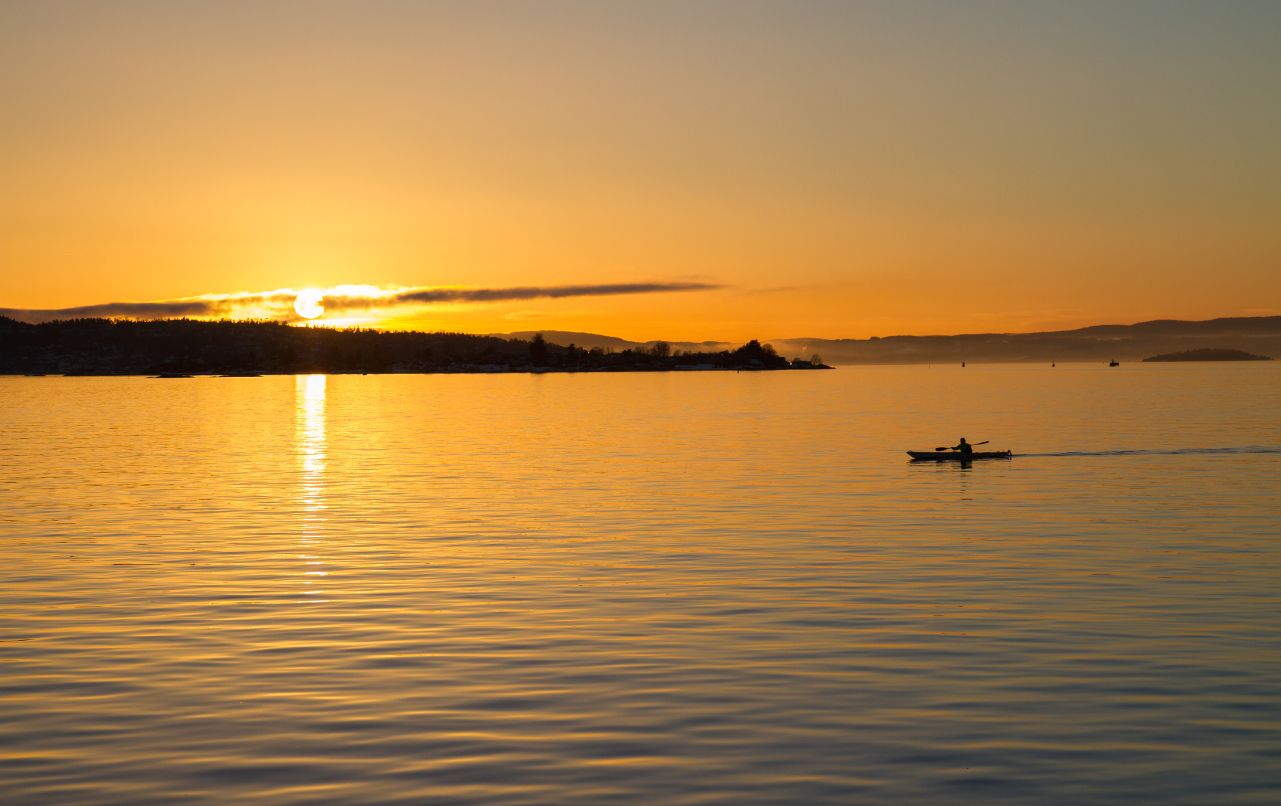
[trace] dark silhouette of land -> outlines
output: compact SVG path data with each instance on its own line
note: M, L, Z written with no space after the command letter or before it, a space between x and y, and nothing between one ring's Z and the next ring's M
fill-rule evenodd
M262 373L374 373L734 370L828 369L817 356L787 360L773 349L754 340L732 350L690 353L660 342L644 348L615 351L549 343L539 333L529 340L460 334L294 327L274 322L199 321L186 319L147 321L80 319L31 324L0 316L0 374L141 375L180 377L196 374L247 375Z
M723 342L636 342L596 334L550 331L483 336L449 333L422 333L289 327L275 322L211 322L191 320L135 321L85 319L29 324L0 316L0 374L240 374L314 372L448 372L633 371L810 368L823 365L816 352L834 364L886 364L986 362L1031 362L1175 360L1244 360L1281 353L1281 317L1227 318L1196 322L1164 320L1128 325L1104 325L1057 332L936 336L895 336L865 339L775 339L776 350L754 341L742 346ZM785 360L779 353L800 359ZM1231 359L1214 354L1242 356Z
M1202 348L1179 352L1157 355L1142 359L1146 362L1178 362L1201 361L1262 361L1273 360L1270 356L1258 355L1235 349L1224 349Z

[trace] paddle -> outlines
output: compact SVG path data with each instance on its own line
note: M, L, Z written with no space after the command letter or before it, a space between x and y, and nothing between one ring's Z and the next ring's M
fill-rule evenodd
M955 448L943 447L937 447L935 451L955 450ZM986 440L978 443L971 443L971 445L976 445L974 446L987 444L991 442Z

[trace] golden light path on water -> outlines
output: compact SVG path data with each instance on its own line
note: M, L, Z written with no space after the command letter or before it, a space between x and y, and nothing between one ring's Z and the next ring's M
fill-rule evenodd
M309 601L320 601L323 594L320 584L327 575L324 561L314 553L323 546L325 515L327 508L325 493L326 447L326 376L321 374L295 376L296 413L296 449L299 463L300 553L299 557L303 564L303 593Z

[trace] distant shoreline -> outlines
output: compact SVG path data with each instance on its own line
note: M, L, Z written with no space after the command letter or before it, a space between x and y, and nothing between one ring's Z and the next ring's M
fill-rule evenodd
M941 336L892 336L864 339L775 339L772 347L755 341L740 346L721 342L636 342L595 334L552 330L490 335L290 327L282 322L170 320L147 321L84 319L31 324L0 316L0 374L66 374L143 375L167 372L222 374L247 371L278 374L320 371L338 373L605 371L687 370L691 365L709 364L716 369L773 369L823 366L1004 364L1135 363L1156 355L1201 350L1235 350L1262 355L1281 356L1281 317L1242 317L1197 321L1160 320L1129 325L1100 325L1068 331L1033 333L982 333Z
M521 369L466 367L432 370L351 371L315 369L301 369L297 371L227 372L196 371L187 373L125 372L18 373L14 372L0 372L0 378L124 378L169 379L277 377L308 375L360 376L369 375L549 375L648 374L668 373L681 374L740 372L774 372L811 369L834 370L885 367L906 367L948 369L1018 368L1071 369L1094 368L1108 369L1108 363L1090 360L1049 363L1041 361L996 361L968 362L966 367L954 363L886 362L779 368L745 367L612 368L592 369ZM1188 360L1184 361L1138 361L1122 363L1121 367L1162 367L1174 365L1262 365L1281 366L1276 360L1216 360L1204 361Z

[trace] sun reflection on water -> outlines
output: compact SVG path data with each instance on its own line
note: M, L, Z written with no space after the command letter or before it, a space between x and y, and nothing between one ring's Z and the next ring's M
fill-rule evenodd
M327 456L325 407L327 376L322 374L296 376L295 390L296 410L295 445L299 463L300 559L303 564L303 593L307 601L323 601L314 597L324 594L315 584L327 574L324 561L313 553L322 540L326 517L325 474Z

